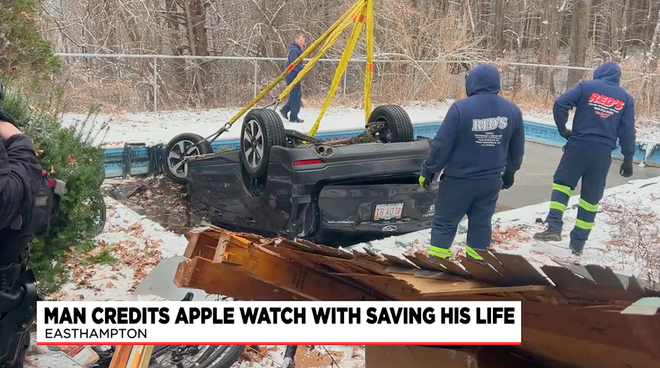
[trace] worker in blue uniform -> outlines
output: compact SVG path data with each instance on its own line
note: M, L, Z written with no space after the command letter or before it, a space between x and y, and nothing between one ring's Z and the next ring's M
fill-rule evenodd
M437 197L431 233L430 256L445 259L451 257L451 247L460 221L467 215L468 225L466 252L467 256L477 261L484 261L476 250L485 250L490 246L492 231L492 218L501 189L508 189L513 185L515 173L520 169L523 159L525 139L524 127L521 110L513 103L498 95L500 88L500 74L493 65L480 65L472 70L466 77L467 98L457 101L451 106L432 143L428 156L422 164L419 184L426 189L435 175L443 171Z
M570 247L574 255L581 255L595 221L599 203L603 196L607 177L611 163L611 153L615 149L618 137L624 159L619 172L625 178L633 175L633 157L635 150L636 131L635 126L634 98L619 85L621 74L621 68L614 62L605 62L594 71L593 80L580 82L556 99L553 110L555 122L560 134L568 141L559 165L554 175L550 207L546 220L548 226L545 231L535 234L534 238L543 241L562 241L561 233L563 225L563 217L568 201L581 178L582 182L576 225L570 234ZM572 131L566 128L569 111L576 107Z

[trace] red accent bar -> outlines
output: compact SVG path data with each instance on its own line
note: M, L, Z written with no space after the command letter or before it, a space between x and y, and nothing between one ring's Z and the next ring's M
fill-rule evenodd
M361 15L359 21L359 23L364 23L364 21L366 18L366 16L365 15Z
M286 68L287 72L290 72L295 67L293 63L291 64Z
M293 166L311 165L316 164L321 164L322 162L321 160L317 159L313 159L311 160L303 160L295 161L293 162Z
M357 18L357 14L353 14L351 18L352 20L353 18L353 20Z
M228 345L239 345L243 346L256 345L343 345L389 346L404 345L419 345L442 346L521 346L522 342L448 342L390 342L297 342L219 342L215 341L197 342L179 342L175 343L171 342L105 342L75 342L59 341L57 342L37 342L36 345L41 346L70 345L97 346L106 346L110 345L123 346L139 346L152 345L156 346L171 345L209 345L213 346Z
M374 70L374 63L372 62L373 63L368 63L368 67L370 72L373 72Z

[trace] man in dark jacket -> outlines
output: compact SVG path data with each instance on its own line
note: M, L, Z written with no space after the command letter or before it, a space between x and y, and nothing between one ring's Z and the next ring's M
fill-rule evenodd
M621 68L614 62L606 62L594 70L594 80L580 82L556 99L553 110L555 122L559 132L568 141L562 158L553 178L553 188L549 213L546 219L548 227L545 231L535 234L534 238L543 241L561 241L561 233L563 225L563 215L570 197L579 180L583 179L576 224L570 235L570 247L574 255L581 255L590 232L594 225L599 202L603 196L607 177L611 163L611 153L616 147L618 137L624 159L619 172L625 178L633 175L633 159L636 135L634 111L634 98L619 85L621 74ZM576 106L572 132L566 128L569 111Z
M29 337L36 307L37 296L33 275L27 268L29 257L29 247L31 211L38 188L35 188L42 178L42 169L31 139L20 131L9 116L0 107L0 367L15 368L23 367L26 350L29 345Z
M299 82L290 92L288 102L280 111L283 117L293 123L302 123L305 121L298 117L302 101L301 86ZM305 35L299 32L296 36L294 41L288 47L288 62L287 67L300 56L305 45ZM303 64L301 62L287 74L286 79L287 85L291 84L303 68ZM290 111L290 118L288 115Z
M455 102L450 108L433 142L429 153L421 168L420 184L424 189L431 182L433 175L444 170L438 192L431 234L429 256L446 259L451 256L450 248L455 237L458 225L464 216L469 217L466 252L469 257L477 261L484 260L474 249L486 250L490 245L492 232L491 221L501 189L508 189L513 185L514 175L521 167L524 151L525 137L522 113L516 105L498 95L500 88L500 74L493 65L480 65L471 71L466 78L466 90L468 98Z

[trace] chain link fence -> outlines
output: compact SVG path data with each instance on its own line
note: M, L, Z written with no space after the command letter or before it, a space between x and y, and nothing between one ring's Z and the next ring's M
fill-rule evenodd
M65 84L65 97L69 111L86 111L91 105L102 106L105 111L123 111L138 112L198 108L243 107L284 70L287 60L283 58L207 57L152 55L64 54L56 54L64 60L65 70L58 78ZM397 60L375 60L372 92L374 103L388 103L405 104L415 101L440 101L465 97L465 73L480 62L468 61L420 61L401 59ZM593 69L575 67L509 62L495 62L501 73L502 94L521 105L546 108L550 107L555 97L566 90L570 70L579 70L583 79L590 79ZM636 99L637 115L656 116L655 106L660 102L656 92L659 75L630 72L624 67L623 85ZM302 81L304 104L319 105L325 99L340 60L334 59L321 59ZM365 60L352 59L337 89L334 102L353 107L361 107L364 83ZM270 104L286 86L284 80L261 101L260 105Z

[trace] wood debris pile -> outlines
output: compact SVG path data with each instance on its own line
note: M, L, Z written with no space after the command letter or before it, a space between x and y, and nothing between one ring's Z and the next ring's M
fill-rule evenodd
M461 256L457 262L448 261L432 262L423 253L405 254L405 258L376 254L370 251L348 251L315 244L303 240L269 239L251 234L235 233L212 227L192 231L185 255L188 259L180 264L174 281L177 286L202 289L211 294L227 295L240 300L306 300L343 301L398 300L402 301L439 300L518 300L523 302L523 351L579 367L650 367L660 361L660 349L657 345L651 346L640 339L643 333L653 337L652 342L660 340L660 313L643 316L621 314L623 310L642 298L660 297L660 292L643 288L635 278L617 274L609 268L596 265L577 266L558 262L555 266L546 265L538 269L521 256L499 252L478 251L487 263L483 265Z

